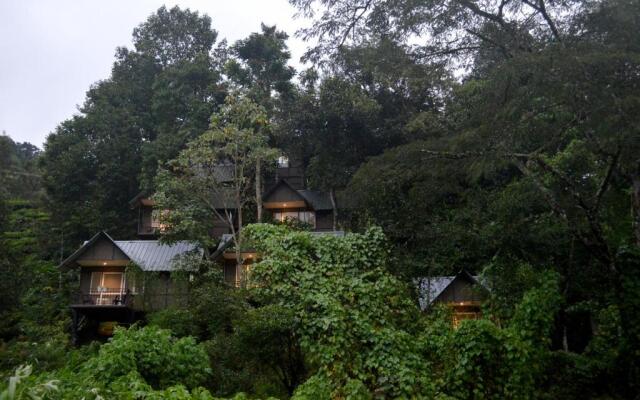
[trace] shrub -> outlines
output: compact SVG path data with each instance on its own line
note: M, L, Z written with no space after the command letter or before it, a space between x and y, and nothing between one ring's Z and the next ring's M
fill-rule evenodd
M114 336L110 341L102 346L97 356L89 360L84 367L86 372L97 380L107 382L112 382L121 377L133 372L137 373L153 388L165 388L177 384L181 384L188 388L194 388L203 384L211 372L207 355L203 346L197 343L193 337L186 337L178 339L172 337L170 331L161 329L153 326L142 328L116 329Z
M179 337L191 336L198 337L200 331L198 326L195 321L193 315L190 311L185 309L168 308L150 314L147 318L149 325L156 326L163 329L170 329L174 336Z

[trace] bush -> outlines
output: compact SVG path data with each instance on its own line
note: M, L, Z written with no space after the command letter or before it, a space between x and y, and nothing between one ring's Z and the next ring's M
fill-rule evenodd
M12 371L19 366L23 364L29 364L40 371L61 368L68 362L69 349L69 339L67 334L63 330L65 326L64 321L56 325L46 325L31 329L30 335L26 336L6 342L0 342L0 377L2 373Z
M190 311L185 309L168 308L150 314L147 318L149 325L156 326L162 329L170 329L174 336L179 337L193 336L198 337L200 333L200 330L194 319L193 315Z
M204 384L211 372L207 355L203 346L196 343L195 339L191 337L176 339L172 337L170 331L161 329L153 326L142 328L116 329L114 336L109 343L103 344L97 356L89 360L84 366L85 372L96 379L108 383L131 373L137 373L148 384L155 389L164 388L177 384L181 384L188 388L194 388Z

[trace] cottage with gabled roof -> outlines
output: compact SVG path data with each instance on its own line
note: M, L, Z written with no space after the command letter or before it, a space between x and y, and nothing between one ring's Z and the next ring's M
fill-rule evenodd
M328 192L316 191L301 189L297 189L286 180L281 179L263 195L263 206L271 215L275 221L283 222L288 219L295 220L308 224L313 231L330 231L334 230L333 223L333 217L334 209Z
M158 211L154 212L155 203L148 193L143 191L130 201L130 207L137 212L138 222L137 233L140 240L114 240L105 232L99 232L59 265L60 270L78 269L79 275L79 289L70 307L72 312L74 341L78 336L78 328L84 320L131 322L146 312L164 308L178 301L175 282L171 277L179 260L189 254L203 259L204 251L190 242L177 242L171 245L160 243L157 239L164 228L156 218ZM335 202L327 192L309 190L304 187L303 169L299 166L292 166L281 160L276 171L276 183L263 194L263 205L274 220L282 222L292 220L306 224L314 234L330 234L343 235L342 231L334 231ZM211 237L220 238L219 246L209 258L219 262L224 273L225 282L233 286L240 286L245 282L253 263L257 260L257 253L249 249L243 249L243 262L239 266L232 246L231 227L228 223L215 221L211 226ZM236 231L236 214L232 197L222 190L211 201L223 212L232 212ZM219 182L225 187L231 171L230 166L225 164L215 170L220 173ZM130 272L133 265L137 266L143 279ZM146 277L153 274L157 278L152 288Z
M415 281L418 293L418 299L421 310L425 311L437 304L444 304L452 308L452 321L454 326L458 326L461 321L465 319L478 319L481 315L481 303L485 299L488 288L479 278L462 269L458 274L451 276L438 276L418 278Z
M77 339L79 323L83 320L133 322L140 314L168 306L177 300L176 288L171 279L171 273L176 271L181 258L191 255L199 258L203 258L203 250L189 242L178 242L170 245L161 243L157 240L114 240L105 232L99 232L59 265L60 270L79 269L79 289L70 305L73 319L73 337ZM143 274L154 273L158 280L152 284L145 286L146 280L136 282L136 278L130 267L136 266ZM139 301L144 298L148 301Z

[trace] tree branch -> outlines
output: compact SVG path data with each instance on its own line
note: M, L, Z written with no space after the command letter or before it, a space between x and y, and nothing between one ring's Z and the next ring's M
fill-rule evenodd
M593 208L595 212L598 212L601 202L603 196L608 189L611 178L616 167L621 153L621 148L618 147L617 151L613 156L611 161L608 166L607 171L602 181L596 194Z
M517 168L532 181L545 198L553 212L562 218L571 232L577 237L594 256L616 272L612 262L613 258L605 239L597 215L586 203L573 183L569 178L548 163L539 155L535 153L519 153L494 151L490 152L484 151L457 152L435 151L422 149L421 152L431 155L435 158L442 158L458 160L468 158L492 155L507 158L512 158ZM586 217L593 240L587 236L571 223L567 212L562 206L550 189L546 187L527 165L529 163L535 163L543 170L555 176L563 182L573 198Z
M561 36L555 24L550 16L547 11L544 0L537 0L538 2L537 4L532 2L529 0L521 0L526 4L535 10L539 12L549 27L554 37L558 42L562 43L563 41Z
M346 29L338 46L338 48L342 47L346 41L347 38L357 23L363 16L368 10L373 0L369 0L362 6L354 7L353 12L353 16L351 17L351 21ZM357 13L362 10L359 15Z

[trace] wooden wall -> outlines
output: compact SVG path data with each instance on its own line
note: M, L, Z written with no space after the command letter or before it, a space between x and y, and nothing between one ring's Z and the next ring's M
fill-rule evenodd
M127 256L111 242L107 239L101 236L97 241L82 254L77 260L78 261L111 260L130 260Z

